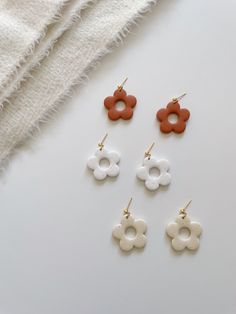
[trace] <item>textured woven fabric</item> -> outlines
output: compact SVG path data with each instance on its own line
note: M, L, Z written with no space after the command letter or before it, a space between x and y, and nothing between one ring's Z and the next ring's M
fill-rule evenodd
M69 92L73 85L82 81L84 77L93 66L126 34L129 28L141 14L146 12L157 1L143 0L102 0L82 12L82 18L60 37L60 39L55 45L53 50L48 57L44 59L40 67L34 70L32 74L32 78L23 83L21 87L10 99L9 103L5 105L0 116L0 162L4 162L14 150L18 146L25 141L38 125L39 122L52 111Z
M22 59L19 66L16 67L16 70L8 70L12 73L4 76L2 72L2 78L5 82L0 90L0 104L3 104L16 89L19 88L21 81L27 77L32 69L36 66L40 65L40 61L47 55L49 51L53 46L56 40L61 36L63 32L69 28L76 19L78 19L81 11L83 9L89 5L96 2L96 0L70 0L64 1L63 6L60 6L60 16L57 9L57 16L53 18L53 23L40 29L37 33L37 38L41 37L35 44L34 40L32 45L35 47L29 51L26 44L24 44L25 49L20 52L17 47L13 46L5 51L10 51L10 54L8 56L12 61L11 53L19 52L17 57L12 65L14 69L14 65L19 63L18 59ZM10 37L15 36L15 28L10 29ZM5 42L1 43L0 41L0 47L5 47ZM5 65L9 65L9 61ZM31 32L35 30L31 30Z
M28 56L33 53L34 48L43 37L48 27L59 15L63 6L68 1L64 0L30 0L32 1L24 0L1 0L0 3L0 79L0 92L4 89L8 81L14 76L18 69L25 61Z

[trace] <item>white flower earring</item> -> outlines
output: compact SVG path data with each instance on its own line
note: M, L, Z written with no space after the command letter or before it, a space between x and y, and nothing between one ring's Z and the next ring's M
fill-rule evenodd
M120 170L118 164L120 160L120 154L114 151L110 151L110 150L104 148L104 143L108 135L107 133L102 140L98 145L98 147L93 156L89 156L87 164L88 168L92 169L94 177L98 180L104 180L107 176L111 177L115 177L119 175ZM108 162L108 165L104 168L101 164L102 160Z
M168 236L172 238L172 247L177 251L181 251L185 249L186 248L190 250L196 250L199 246L199 236L201 235L202 231L201 225L199 223L191 221L187 214L186 210L189 205L190 205L191 201L189 201L187 205L184 208L180 209L179 214L175 221L168 224L166 230ZM187 231L187 236L183 237L184 236L181 236L182 231Z
M119 240L119 245L121 249L125 251L129 251L133 249L134 247L138 248L142 248L146 245L147 239L145 235L147 228L147 226L144 220L138 219L133 218L130 213L129 210L132 201L132 197L129 202L127 207L124 209L122 218L121 223L115 226L112 233L113 237ZM135 234L133 237L128 237L130 236L126 233L129 229L133 230Z
M144 157L143 164L142 166L138 168L136 174L139 179L145 182L145 185L148 190L152 190L153 191L158 189L160 185L165 185L163 186L170 184L171 180L171 176L169 172L169 164L168 160L164 159L157 160L157 159L151 156L151 151L155 143L153 143L149 149L145 153ZM149 172L153 169L157 169L159 173L159 174L155 176Z

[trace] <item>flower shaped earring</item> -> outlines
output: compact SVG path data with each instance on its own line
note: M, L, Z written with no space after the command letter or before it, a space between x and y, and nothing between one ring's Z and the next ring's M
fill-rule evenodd
M163 108L158 111L156 115L158 121L159 119L160 123L160 130L164 133L168 133L172 132L179 133L185 132L184 131L186 127L186 123L190 116L190 114L189 110L185 109L181 109L179 104L179 100L180 100L187 94L184 94L177 98L175 98L170 102L169 102L166 108ZM177 116L177 122L173 123L169 121L169 117L172 113L173 114Z
M168 224L166 230L168 236L172 238L172 242L171 243L173 248L177 251L181 251L185 249L186 248L190 250L196 250L199 246L199 237L202 233L202 229L200 224L196 222L192 222L188 216L186 210L189 205L190 205L191 201L182 209L180 209L179 214L175 221ZM184 230L188 232L188 233L187 237L185 237L181 236L181 231Z
M115 226L112 233L113 237L119 240L119 245L121 249L125 251L129 251L133 249L134 247L138 248L142 248L146 245L147 239L145 235L147 228L146 223L142 220L133 218L130 213L129 210L132 201L132 197L129 202L127 207L124 209L122 218L121 223ZM133 237L129 237L127 234L128 229L134 229L135 234Z
M113 95L105 98L104 103L105 108L108 109L108 115L109 119L115 121L119 119L128 120L132 118L133 114L133 109L136 105L137 101L135 97L131 95L127 95L125 89L124 91L123 86L127 80L127 78L126 78L121 85L118 86ZM122 110L118 110L116 106L117 102L119 102L119 101L123 102L125 106L126 107Z
M98 145L98 149L96 150L94 155L88 158L88 160L87 164L88 168L92 169L94 177L98 180L104 180L107 176L111 177L115 177L119 175L120 170L118 164L120 160L120 154L114 151L110 151L104 148L104 143L108 135L107 133L102 140ZM104 160L108 162L108 166L107 167L103 167L100 163Z
M139 179L145 182L145 185L147 189L153 191L158 189L160 185L164 185L162 186L168 185L171 181L171 176L169 172L168 173L169 168L169 164L168 160L164 159L157 160L157 159L151 156L151 151L155 143L153 143L146 153L145 151L143 165L137 169L137 173L136 174ZM159 174L155 176L151 174L151 171L156 168L159 173Z

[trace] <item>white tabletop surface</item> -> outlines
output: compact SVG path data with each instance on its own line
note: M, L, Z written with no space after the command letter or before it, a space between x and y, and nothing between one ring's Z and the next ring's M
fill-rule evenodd
M146 313L175 314L236 314L236 198L235 188L236 168L236 151L235 147L236 117L236 0L197 0L161 0L151 13L132 32L121 46L103 60L102 64L90 76L90 80L85 86L78 88L50 123L42 128L41 135L15 157L1 179L0 245L0 314L141 314ZM201 223L203 230L199 249L195 254L185 251L181 254L175 253L170 246L170 241L165 234L165 225L176 217L178 210L190 199L194 200L189 209L189 215ZM123 209L132 195L133 199L131 210L135 217L145 219L148 226L146 249L123 255L111 235L112 226L120 221ZM144 151L155 140L153 155L166 158L171 162L172 181L170 186L155 193L148 192L135 176L136 168L141 164ZM121 153L120 176L116 179L98 183L86 167L87 158L95 151L98 140L108 131L107 147L117 150ZM166 105L171 98L184 92L188 94L180 103L192 112L185 134L164 136L160 131L155 116L157 110ZM102 100L112 94L117 85L126 75L128 79L125 89L139 99L132 120L128 122L120 121L116 123L109 121Z

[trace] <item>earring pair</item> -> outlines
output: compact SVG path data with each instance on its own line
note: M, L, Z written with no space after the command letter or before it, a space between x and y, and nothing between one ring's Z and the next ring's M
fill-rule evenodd
M171 238L171 245L173 249L177 251L181 251L186 248L190 250L196 250L199 246L199 238L202 232L202 228L200 224L191 220L187 214L187 209L191 202L190 200L185 207L180 209L177 217L175 221L171 222L167 225L166 230L167 235ZM130 251L134 248L142 248L146 246L147 240L146 233L147 229L147 225L145 221L141 219L135 219L131 214L129 210L132 201L132 197L127 206L123 211L123 216L120 223L114 227L112 232L112 236L119 241L119 246L121 250L126 251ZM134 233L133 237L128 236L127 232L129 229L133 229ZM189 236L185 237L181 236L183 230L187 230Z
M186 93L176 98L174 98L168 103L166 107L161 109L156 112L156 118L160 123L160 128L161 132L166 133L174 132L175 133L181 133L185 131L187 121L190 117L190 113L188 109L180 107L179 101L187 94ZM113 121L116 121L120 119L126 120L130 120L133 116L134 108L136 107L137 101L136 97L132 95L127 95L127 94L123 87L126 82L128 78L127 77L117 88L114 92L113 96L109 96L104 99L104 105L108 112L108 118ZM121 111L117 107L117 102L123 102L124 107ZM175 115L177 121L170 121L170 116Z
M153 191L158 189L160 185L167 186L171 181L171 175L169 172L170 165L168 160L164 159L158 159L152 156L151 151L156 143L152 143L149 149L144 154L143 164L137 168L136 173L137 178L144 182L146 189ZM99 180L103 180L107 177L115 177L119 175L120 171L119 163L120 161L120 155L117 151L109 150L104 147L104 143L108 135L107 133L102 140L98 145L98 147L93 156L89 157L87 165L93 172L95 179ZM159 173L155 175L151 175L152 169L156 169ZM108 165L105 167L102 166L102 161L106 160Z

